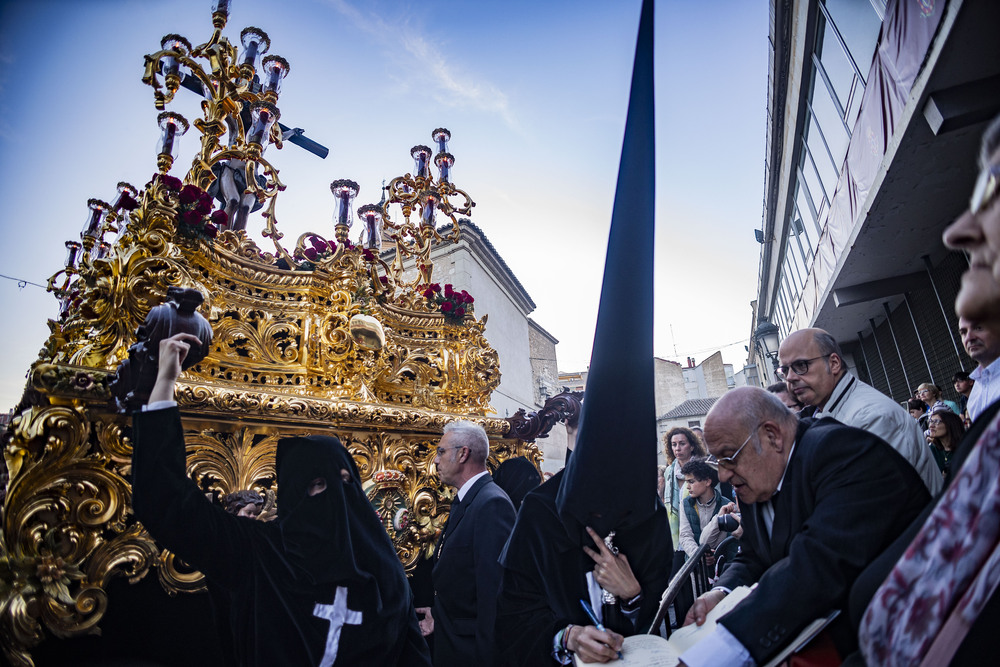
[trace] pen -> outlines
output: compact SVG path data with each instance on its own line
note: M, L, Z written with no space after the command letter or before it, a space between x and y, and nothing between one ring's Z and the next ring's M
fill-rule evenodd
M599 631L606 632L606 629L601 622L597 619L596 615L591 606L587 601L580 599L580 602L584 610ZM617 651L617 655L618 659L622 659L622 655L621 651Z

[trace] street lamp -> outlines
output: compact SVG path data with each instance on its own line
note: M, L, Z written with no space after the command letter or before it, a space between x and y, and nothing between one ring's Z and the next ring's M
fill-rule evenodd
M754 339L759 347L763 349L764 355L772 361L773 367L777 371L778 364L779 330L776 325L765 320L760 322L754 333Z

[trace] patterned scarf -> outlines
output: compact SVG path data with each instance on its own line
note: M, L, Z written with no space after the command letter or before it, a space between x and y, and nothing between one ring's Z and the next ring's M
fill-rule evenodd
M859 643L868 664L890 667L906 665L944 665L949 663L976 619L1000 582L1000 418L999 414L985 430L952 482L905 553L876 592L863 617L859 631Z

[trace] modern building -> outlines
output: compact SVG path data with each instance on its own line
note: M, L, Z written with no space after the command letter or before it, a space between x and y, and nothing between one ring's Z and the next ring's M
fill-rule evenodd
M780 338L803 327L827 329L843 347L849 364L862 378L899 402L907 399L919 383L933 380L951 399L953 372L974 367L961 348L953 305L967 258L942 247L941 232L966 207L976 175L979 138L987 122L1000 110L1000 3L986 0L771 0L770 56L764 210L761 228L755 231L761 246L759 288L751 328L756 332L774 325ZM759 337L751 342L747 367L756 365L763 385L773 380L773 349L765 349Z

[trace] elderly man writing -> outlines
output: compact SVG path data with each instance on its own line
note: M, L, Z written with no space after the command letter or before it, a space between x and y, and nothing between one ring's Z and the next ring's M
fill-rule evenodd
M717 588L697 598L685 622L703 624L706 614L735 587L758 583L758 587L732 611L722 617L714 633L681 656L684 663L692 667L704 665L753 665L767 662L810 621L846 606L848 590L860 571L894 540L906 525L931 499L912 466L880 438L829 419L798 421L776 396L755 387L733 389L715 404L706 419L705 434L710 452L718 458L720 479L732 484L742 506L743 550L719 579ZM855 646L845 624L839 619L830 628L842 656Z

